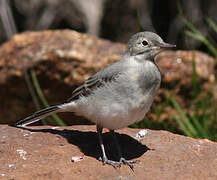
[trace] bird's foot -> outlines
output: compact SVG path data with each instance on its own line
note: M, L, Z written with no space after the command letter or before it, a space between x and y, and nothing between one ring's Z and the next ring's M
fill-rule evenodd
M115 168L121 167L121 164L124 164L121 162L113 161L106 158L101 158L100 156L99 160L103 162L103 166L105 164L111 165Z
M138 162L140 161L138 160L126 160L125 158L121 157L119 162L122 164L126 164L127 165L133 170L134 166L132 165Z
M138 162L140 161L138 160L127 160L124 158L120 158L120 159L119 163L118 161L114 161L110 160L106 157L107 158L101 158L100 156L99 160L103 162L103 165L108 164L108 165L112 165L114 168L118 168L121 167L122 164L126 164L127 165L133 170L134 166L132 165Z

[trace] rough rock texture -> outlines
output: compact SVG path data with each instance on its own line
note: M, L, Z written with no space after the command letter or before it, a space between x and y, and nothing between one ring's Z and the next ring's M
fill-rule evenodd
M47 99L50 104L57 104L64 101L70 97L72 90L80 84L84 80L105 66L121 58L124 52L125 45L111 42L75 32L75 31L65 30L61 31L28 32L14 36L11 40L0 47L0 123L4 123L13 122L19 118L23 117L30 113L36 111L24 77L24 70L28 72L33 68L36 72L40 85ZM196 51L168 51L158 55L157 62L161 70L164 75L162 87L171 88L178 98L183 107L188 107L191 94L192 60L194 59L196 63L196 67L201 83L208 82L214 82L214 59L203 53ZM158 104L165 101L166 94L163 88L154 102ZM62 114L64 120L68 123L71 118L71 114ZM183 92L188 92L187 98ZM7 112L10 108L10 113Z
M134 172L127 166L123 164L121 168L115 169L107 164L103 166L101 162L97 160L101 154L95 129L95 126L87 126L55 127L43 126L45 127L28 127L33 130L20 129L1 124L0 129L0 179L5 179L28 180L34 179L41 180L49 179L56 180L77 180L75 179L84 180L88 179L99 180L154 180L159 179L163 180L174 179L190 179L192 180L217 179L217 144L208 140L198 140L170 133L166 131L158 131L148 130L148 134L141 140L141 144L135 139L136 135L140 130L126 128L118 131L118 138L122 148L125 158L130 159L140 159L139 163L135 164ZM106 132L103 136L109 156L110 158L112 152L116 152L112 136Z

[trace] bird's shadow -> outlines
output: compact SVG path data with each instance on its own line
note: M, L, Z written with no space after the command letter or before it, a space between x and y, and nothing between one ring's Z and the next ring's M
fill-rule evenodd
M28 130L32 132L39 132L55 134L59 135L67 139L68 142L72 144L77 146L86 156L95 157L93 158L99 159L100 156L101 158L101 151L98 139L98 136L96 132L90 132L74 130L70 130L66 129L62 130L52 129L35 129L23 127L19 127L25 130ZM146 151L150 150L147 146L142 144L135 139L125 134L122 134L116 133L117 138L120 145L123 157L128 160L134 159L139 157L145 153ZM106 152L108 159L113 160L118 160L119 158L117 154L117 148L116 148L114 140L112 136L108 131L107 133L103 133L103 140Z

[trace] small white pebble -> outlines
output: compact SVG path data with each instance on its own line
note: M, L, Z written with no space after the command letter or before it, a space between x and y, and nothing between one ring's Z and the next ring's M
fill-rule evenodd
M14 164L8 164L8 166L9 168L14 166Z
M30 134L25 134L23 135L24 137L29 135Z
M55 129L53 130L60 128L58 127L53 127L50 129Z
M136 134L136 138L139 140L144 139L148 133L150 131L146 129L142 130L141 130Z
M181 58L177 58L176 61L178 63L182 63L182 59Z
M22 156L22 159L26 160L25 154L26 156L27 152L21 149L19 149L15 151L17 151L17 152L20 156L21 158Z
M61 57L63 57L65 55L64 51L58 50L54 51L57 52L55 53Z
M0 173L0 176L5 176L5 174Z
M28 136L32 134L36 132L27 132L29 133L24 133L23 136L25 136L23 137Z
M84 158L81 156L75 156L71 158L71 162L78 162L83 160Z
M198 143L203 144L203 141L201 140L198 141L200 142Z
M200 146L201 145L197 144L197 151L200 152Z

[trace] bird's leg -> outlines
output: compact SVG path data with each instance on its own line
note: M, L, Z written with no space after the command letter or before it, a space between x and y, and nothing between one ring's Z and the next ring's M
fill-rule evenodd
M114 130L110 130L111 134L112 134L118 151L118 154L120 158L119 162L127 165L133 170L133 164L139 161L137 160L127 160L124 158L123 158L120 146L115 133Z
M113 161L108 159L106 155L104 146L102 136L102 130L103 128L97 125L97 131L99 139L100 146L102 151L102 158L101 156L99 160L100 160L104 163L102 164L107 164L111 165L115 168L120 167L122 163L120 162Z

